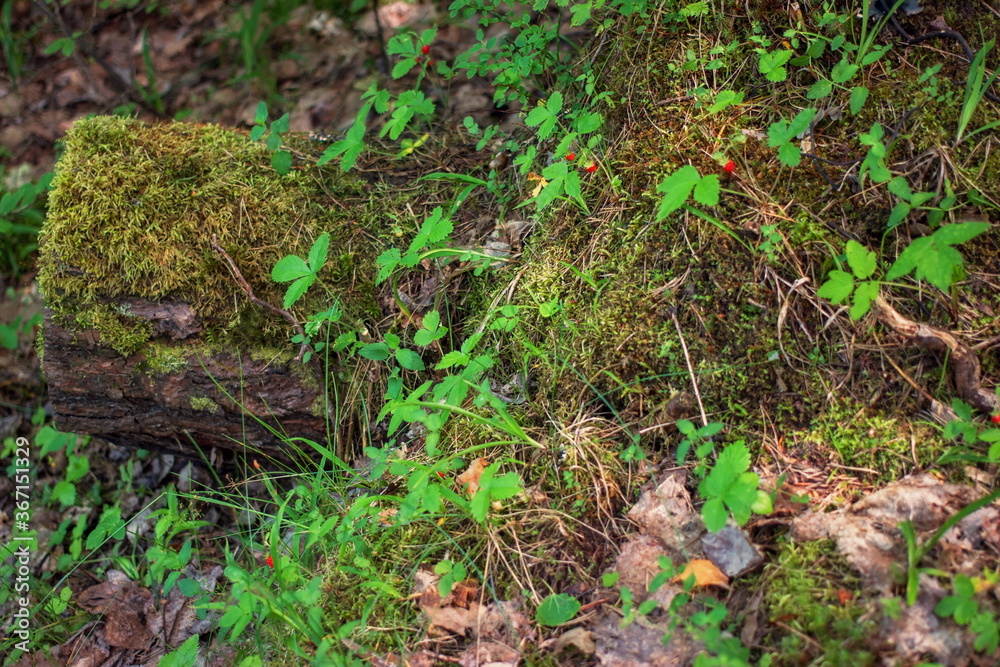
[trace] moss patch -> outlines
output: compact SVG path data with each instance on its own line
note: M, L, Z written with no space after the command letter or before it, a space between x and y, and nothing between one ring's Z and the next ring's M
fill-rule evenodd
M253 306L209 246L213 237L229 253L258 297L280 305L284 289L270 280L271 267L289 252L304 255L319 233L331 233L331 256L321 277L351 316L359 320L377 314L371 281L375 249L362 232L362 221L352 208L330 202L330 192L342 200L362 195L364 183L355 178L301 163L283 178L270 167L268 150L239 131L208 125L171 124L153 125L117 117L96 117L78 121L66 136L66 151L58 166L47 222L41 234L40 281L49 305L61 321L98 329L112 347L124 355L137 351L151 335L147 324L111 303L132 296L154 301L172 299L189 303L202 320L206 341L258 342L285 330L287 324ZM311 312L330 297L318 294L302 302L302 312Z

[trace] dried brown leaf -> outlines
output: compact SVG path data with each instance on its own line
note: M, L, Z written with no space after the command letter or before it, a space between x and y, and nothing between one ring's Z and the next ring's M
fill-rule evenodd
M457 477L457 481L460 487L467 492L469 496L474 496L478 490L479 486L479 482L483 472L489 463L487 459L483 458L478 458L471 462L467 470Z
M694 575L696 586L702 588L709 586L717 586L728 588L729 580L727 576L711 561L706 559L696 559L688 562L683 569L674 579L675 583L685 583L691 575Z

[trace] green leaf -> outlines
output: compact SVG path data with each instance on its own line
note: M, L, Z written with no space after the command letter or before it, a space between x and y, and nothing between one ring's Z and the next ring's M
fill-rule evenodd
M380 254L376 261L380 268L376 276L375 282L377 286L386 280L395 270L401 262L401 254L399 248L391 248Z
M806 95L807 99L814 100L825 98L832 92L832 82L826 79L820 79L812 85Z
M315 280L315 275L310 274L295 280L288 288L284 297L283 304L283 308L287 310L308 290Z
M290 172L292 164L292 157L290 151L280 150L273 153L271 159L271 165L279 175L286 175Z
M848 240L846 247L846 253L847 261L855 277L861 280L865 280L874 274L877 264L876 254L872 251L868 251L865 247L853 240Z
M854 295L852 306L849 311L850 318L856 321L862 317L869 311L871 304L878 296L881 284L877 281L867 281L857 285Z
M260 101L256 108L254 122L258 125L262 125L266 122L268 115L268 109L266 104L264 101Z
M440 361L435 367L436 370L441 370L450 368L457 365L467 365L470 359L469 355L460 351L452 351L445 354Z
M711 532L715 533L722 529L725 525L728 517L724 504L721 498L716 497L706 501L702 508L702 518L706 528Z
M415 344L422 347L428 345L432 342L441 338L447 333L448 329L440 326L440 314L435 310L424 316L421 329L416 332L414 339Z
M552 134L556 127L558 120L558 114L562 107L562 95L558 92L554 92L544 104L541 104L531 111L525 119L526 125L533 127L538 126L537 135L542 139L546 139Z
M887 231L893 229L904 221L912 210L911 205L904 201L901 201L894 206L887 222Z
M389 357L390 353L389 347L384 343L378 342L380 343L371 343L364 346L358 350L358 354L363 357L375 361L381 361L385 360Z
M657 191L664 194L657 211L656 217L657 221L662 220L682 206L687 200L696 184L701 180L696 168L690 165L685 165L668 177L657 186Z
M789 143L785 143L778 149L778 157L780 162L785 165L793 167L799 165L801 161L801 151L799 146Z
M818 297L827 299L835 305L843 302L848 299L854 289L854 277L849 273L838 270L831 270L826 281L817 292Z
M858 86L852 89L849 105L850 111L852 115L857 115L864 106L869 95L869 88L862 86Z
M716 95L715 102L708 108L708 112L713 114L721 111L730 106L734 106L742 103L745 93L741 91L738 93L732 90L723 90Z
M402 60L395 65L392 70L391 75L393 79L398 79L406 75L416 64L415 58L411 57Z
M990 228L988 223L969 222L942 226L930 236L915 239L899 256L887 273L886 280L893 280L913 271L917 280L926 280L943 291L947 291L953 281L955 270L963 264L963 257L951 245L966 242Z
M593 132L600 128L604 121L603 117L600 113L594 112L582 112L576 119L574 123L575 131L581 134L585 134Z
M302 258L295 255L288 255L277 262L272 270L271 278L276 282L286 282L298 279L312 274L313 272Z
M330 239L329 233L323 232L314 242L310 250L308 258L308 264L313 273L318 273L323 267L326 261Z
M539 624L551 627L560 625L569 621L579 612L581 605L577 599L567 594L560 593L550 595L540 604L536 611L536 619Z
M978 222L966 222L946 225L941 227L935 231L931 238L937 243L952 245L964 243L987 231L990 227L990 223Z
M197 664L198 658L199 634L193 634L179 647L175 650L162 656L159 662L159 667L186 667L192 665Z
M75 503L76 496L76 488L72 483L65 480L59 480L52 489L52 497L58 500L64 508Z
M761 54L758 64L758 69L769 81L778 82L787 79L787 73L783 65L795 54L790 50L779 50L773 52Z
M845 56L831 71L831 79L838 84L843 84L852 79L859 69L858 65L850 63Z
M395 357L400 366L408 370L415 371L421 371L426 368L420 356L415 351L403 348L395 350Z
M718 175L712 174L702 178L694 188L693 195L696 202L706 206L717 206L719 199L720 187Z
M817 112L817 108L807 108L799 112L791 122L780 120L770 125L768 131L768 147L777 148L791 140L807 130Z
M288 132L290 125L290 114L286 113L278 119L271 123L270 128L271 131L278 134Z
M773 502L771 496L767 492L758 489L756 493L756 498L751 507L752 511L757 514L769 514L773 512Z
M501 464L495 463L486 467L481 475L477 492L470 504L470 511L473 517L480 523L484 522L492 500L503 500L515 496L523 490L519 478L516 473L511 472L499 477L494 477Z
M888 183L887 188L890 192L902 200L909 202L913 195L907 181L904 177L901 176L894 178Z

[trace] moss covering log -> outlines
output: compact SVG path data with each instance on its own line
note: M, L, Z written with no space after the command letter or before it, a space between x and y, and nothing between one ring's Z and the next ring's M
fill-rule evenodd
M339 301L347 322L359 323L380 317L372 284L375 235L363 233L355 202L369 199L372 186L358 179L315 167L316 148L304 141L287 140L297 161L285 177L274 172L266 147L238 131L207 125L148 125L132 119L97 117L79 121L68 134L51 193L49 217L41 234L40 282L47 299L43 361L56 423L63 430L92 434L124 445L164 448L190 455L208 447L243 448L244 443L276 456L287 454L278 432L321 441L327 431L323 370L297 361L288 321L253 302L212 247L212 238L230 256L257 298L280 307L285 287L270 280L271 267L285 254L305 255L318 234L330 232L330 253L320 277L331 293L315 290L295 307L298 321L329 306L331 296Z

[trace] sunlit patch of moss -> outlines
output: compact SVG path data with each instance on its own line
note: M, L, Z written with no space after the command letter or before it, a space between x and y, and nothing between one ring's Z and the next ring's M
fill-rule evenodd
M832 401L823 413L802 436L804 442L834 449L845 466L877 471L887 480L898 478L916 466L924 466L933 463L943 452L946 446L930 427L914 425L908 421L892 417L851 400ZM913 445L919 441L919 448Z
M93 305L89 310L77 314L75 318L76 326L93 329L100 333L104 342L109 346L124 356L130 355L141 349L149 339L152 327L147 321L136 318L106 303L99 303Z
M188 359L181 353L181 349L174 346L166 345L158 341L152 341L144 347L143 352L145 359L145 368L151 373L173 373L186 369L189 364Z
M353 317L363 319L376 313L371 280L375 249L365 237L352 209L328 203L327 191L335 191L338 197L360 196L364 186L356 179L329 169L301 166L282 178L270 167L267 149L238 131L207 125L172 124L152 125L118 117L96 117L78 121L66 136L66 151L56 170L48 219L40 235L40 282L57 319L68 326L102 325L110 346L124 353L138 350L146 325L121 320L116 327L110 320L107 302L136 296L153 301L168 298L188 302L202 319L209 342L253 342L267 339L288 327L285 322L253 305L210 247L213 237L229 253L258 297L279 305L285 288L270 280L271 267L285 254L305 254L315 237L325 231L331 233L331 257L321 277ZM332 297L317 290L303 301L303 313L318 309Z
M773 650L773 665L799 665L818 658L824 664L846 667L862 667L874 664L876 656L867 648L877 624L873 619L863 620L869 601L853 591L863 590L859 577L836 552L832 540L799 543L783 541L776 558L769 562L760 578L766 585L764 589L764 607L766 619L779 619L789 632L770 624L771 631L761 642Z
M206 411L212 414L216 414L222 408L214 401L207 397L201 397L191 396L189 400L192 409L200 411Z

